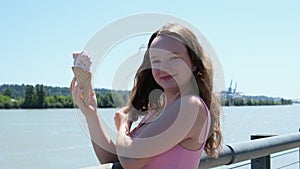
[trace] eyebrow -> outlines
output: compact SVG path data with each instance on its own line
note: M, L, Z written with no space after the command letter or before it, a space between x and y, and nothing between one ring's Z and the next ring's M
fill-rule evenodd
M176 55L180 54L180 52L174 51L172 52L168 52L169 55L169 53L172 54L176 54ZM150 54L151 59L152 58L155 58L159 56L155 55L152 55Z
M170 53L174 54L180 54L180 52L174 51Z

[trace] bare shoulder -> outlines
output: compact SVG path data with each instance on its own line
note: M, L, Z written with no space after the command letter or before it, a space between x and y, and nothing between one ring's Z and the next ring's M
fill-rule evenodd
M199 96L193 95L187 95L185 96L184 96L181 98L183 106L186 105L187 107L200 108L200 111L202 108L202 110L204 109L205 111L205 106L206 106L204 102Z
M185 100L186 106L184 106L188 111L189 115L193 115L194 121L193 121L191 129L185 137L181 142L180 145L188 149L193 150L198 150L202 145L205 140L205 134L208 126L207 126L209 118L209 114L207 111L205 103L199 96L191 95L187 95L181 99ZM189 118L188 116L184 118Z
M202 118L207 116L207 107L205 103L199 96L195 95L186 95L176 101L177 103L175 107L177 107L177 111L179 111L179 115L181 111L182 113L182 117L183 119L187 119L193 117L196 119ZM188 114L189 116L186 115Z
M204 118L206 119L209 114L208 109L205 103L199 96L193 95L188 95L181 98L183 99L182 104L183 110L186 110L190 114L194 114L196 117L196 119L199 123L199 119L200 121Z

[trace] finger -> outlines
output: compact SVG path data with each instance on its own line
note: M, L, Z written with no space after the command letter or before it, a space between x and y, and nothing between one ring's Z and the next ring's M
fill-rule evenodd
M82 95L85 91L86 90L82 85L80 82L79 85L78 83L76 90L77 88L77 93L80 95Z
M81 84L77 83L73 83L73 91L76 91L77 92L80 87L79 85Z
M90 95L93 96L95 95L95 93L93 89L91 87L90 90Z
M124 110L124 112L126 115L129 111L129 106L126 106Z
M124 107L123 107L120 109L119 110L120 113L127 114L129 112L129 108L130 107L126 106Z
M114 120L118 119L118 117L117 112L114 117Z
M73 97L76 97L81 95L84 91L84 89L82 88L80 88L80 84L76 83L78 84L75 84L72 90L72 93Z
M76 78L74 77L71 82L70 87L70 91L71 93L74 88L76 82Z

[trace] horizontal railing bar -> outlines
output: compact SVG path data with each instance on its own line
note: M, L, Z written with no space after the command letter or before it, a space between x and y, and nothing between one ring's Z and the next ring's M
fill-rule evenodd
M229 165L235 163L261 157L275 153L295 148L300 147L300 133L298 132L289 134L270 137L243 142L225 145L224 144L223 149L218 158L208 158L205 154L201 159L199 167L200 169L216 167L224 165Z

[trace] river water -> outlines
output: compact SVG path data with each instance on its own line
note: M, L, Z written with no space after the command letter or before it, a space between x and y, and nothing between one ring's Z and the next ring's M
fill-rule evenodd
M83 168L96 165L98 164L96 157L91 146L83 116L78 110L72 109L58 109L32 110L0 110L0 168L3 169L61 169L68 169ZM298 132L300 127L300 104L293 104L295 105L281 106L233 107L223 107L224 113L222 124L225 144L244 141L248 141L251 134L274 134L278 135L290 133ZM299 160L298 152L295 152L272 160L272 168L279 168L285 165ZM100 109L101 117L103 118L112 137L114 137L113 120L115 109ZM285 168L295 169L299 167L298 163ZM233 166L223 166L217 168L229 168ZM250 168L249 165L240 168Z

